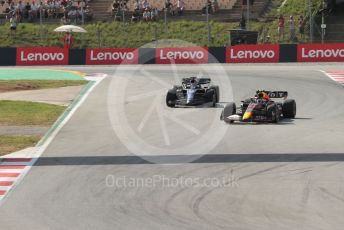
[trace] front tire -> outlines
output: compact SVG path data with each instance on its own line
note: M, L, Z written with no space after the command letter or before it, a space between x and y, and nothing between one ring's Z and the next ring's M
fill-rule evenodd
M205 102L207 103L211 103L211 107L216 107L217 100L217 96L216 89L213 87L212 87L208 89L204 95Z
M226 117L236 114L236 104L233 102L229 103L228 103L223 110L221 114L220 120L224 120L226 122L233 123L234 121L226 119L228 118Z
M216 107L217 101L217 94L215 90L213 94L212 106L215 107Z
M278 123L279 121L280 113L279 115L278 106L277 108L276 104L272 104L267 107L267 116L271 119L272 123Z
M219 103L220 99L220 93L219 86L214 86L215 91L216 95L216 103Z
M167 94L166 97L166 105L169 107L175 107L177 98L176 91L175 89L170 89Z
M286 118L295 118L296 114L296 101L292 99L289 99L285 101L282 106L283 117Z

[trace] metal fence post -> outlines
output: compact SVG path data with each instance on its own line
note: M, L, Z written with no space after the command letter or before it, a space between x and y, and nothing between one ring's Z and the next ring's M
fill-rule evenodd
M41 41L43 41L43 32L42 29L43 31L42 24L43 24L42 21L42 5L40 5L40 33Z
M155 48L157 48L158 44L158 37L157 28L157 24L154 23L153 25L154 27L154 34Z
M167 13L166 2L165 2L164 17L164 24L165 28L163 29L165 29L165 33L167 33Z
M249 31L250 17L250 0L246 0L247 8L247 17L246 30Z
M323 27L325 24L325 16L324 12L325 4L325 0L323 0L322 3L322 20L321 29L321 33L322 43L324 43L325 37L325 28Z
M313 22L312 7L312 0L308 0L309 10L309 14L310 20L309 18L310 22L310 43L313 43L313 28L314 30Z
M122 22L123 20L122 24L123 22L123 28L125 24L125 14L123 6L122 8Z
M81 8L82 18L82 24L83 26L85 21L84 14L84 7Z
M211 43L211 31L209 19L209 6L207 1L206 4L206 14L207 18L206 16L207 22L208 38L208 47L210 47Z
M98 24L97 26L97 32L98 44L98 48L101 48L101 34L100 29Z

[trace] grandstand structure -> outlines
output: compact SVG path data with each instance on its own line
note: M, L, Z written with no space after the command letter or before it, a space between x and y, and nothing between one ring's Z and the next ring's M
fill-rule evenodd
M246 14L246 6L244 6L242 0L218 0L219 9L220 10L210 16L212 20L223 21L238 21L241 19L243 12ZM203 21L207 19L201 13L202 8L206 5L206 0L184 0L185 6L185 10L183 16L175 16L174 19L175 20L181 19ZM111 12L113 0L92 0L89 4L93 11L95 20L109 20L111 17ZM266 11L268 7L272 0L255 0L251 8L251 18L256 19ZM149 0L150 5L154 8L157 8L160 12L160 18L163 17L163 9L165 4L165 0ZM130 12L126 12L127 16L132 14L136 0L129 0L127 4ZM170 2L174 2L173 0Z

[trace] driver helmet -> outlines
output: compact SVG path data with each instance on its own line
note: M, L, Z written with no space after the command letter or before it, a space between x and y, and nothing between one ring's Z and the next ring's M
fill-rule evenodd
M259 98L263 98L264 96L264 91L262 90L257 90L256 93L256 97Z
M265 92L262 91L258 92L257 96L259 96L257 97L261 99L264 98L264 93Z
M196 77L191 77L190 82L192 84L196 83Z

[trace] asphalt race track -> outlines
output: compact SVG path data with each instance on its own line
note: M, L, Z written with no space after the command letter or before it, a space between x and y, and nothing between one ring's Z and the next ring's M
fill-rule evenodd
M277 65L240 65L172 66L105 67L70 67L69 69L108 74L59 133L36 164L21 182L9 195L0 208L0 229L12 230L81 229L158 229L239 229L275 229L343 229L344 197L344 87L330 79L318 70L343 70L343 64L283 64ZM219 120L220 108L166 108L164 95L168 87L173 85L178 77L195 75L199 72L206 72L220 82L221 102L227 102L233 96L238 105L243 98L252 96L257 89L287 90L298 106L296 119L283 121L279 124L228 125ZM222 68L224 74L215 72ZM134 74L133 68L139 68Z

